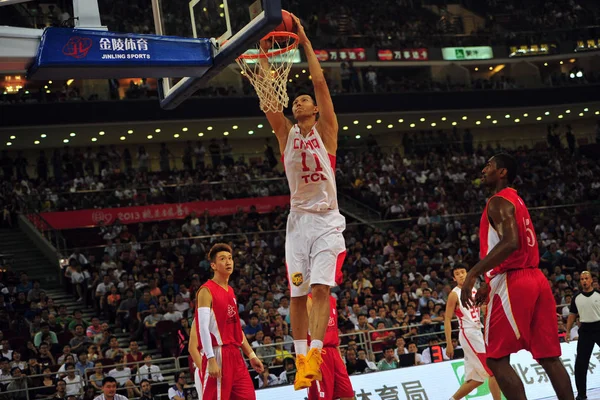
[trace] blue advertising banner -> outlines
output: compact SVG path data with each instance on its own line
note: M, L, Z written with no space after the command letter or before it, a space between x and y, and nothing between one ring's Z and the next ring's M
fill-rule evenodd
M209 38L186 38L166 36L121 33L93 30L64 28L47 28L43 33L37 55L28 73L28 79L114 78L143 77L171 77L202 76L213 64L213 46Z

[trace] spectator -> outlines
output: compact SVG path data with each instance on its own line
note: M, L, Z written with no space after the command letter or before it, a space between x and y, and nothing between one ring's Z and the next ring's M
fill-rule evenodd
M356 350L352 349L348 349L346 352L346 365L347 371L349 375L357 374L361 374L365 372L368 367L366 361L357 359Z
M408 346L408 350L409 354L415 354L415 365L421 365L423 364L421 354L418 353L418 349L416 343L412 342L409 342Z
M102 390L102 383L104 379L106 376L104 373L104 368L102 362L96 361L94 365L94 373L89 377L89 381L92 386L97 390Z
M21 400L27 399L28 388L33 386L31 379L26 376L19 367L14 367L11 371L12 378L12 382L8 384L7 389L6 387L7 392L11 392L9 395L10 399Z
M61 379L57 381L56 386L56 391L52 399L66 399L67 395L66 391L67 387L66 381L62 379Z
M175 385L169 388L168 392L168 396L169 400L185 400L184 386L186 382L185 373L181 372L177 372L175 375L176 379L175 381Z
M69 344L63 346L63 354L57 358L57 363L63 365L67 356L73 356L75 362L76 360L77 362L77 356L72 350Z
M154 400L154 397L152 393L152 389L151 384L147 379L143 379L140 383L140 387L141 393L140 400Z
M258 323L258 316L256 315L251 315L249 319L250 323L244 327L244 332L248 341L250 343L254 341L255 336L258 331L263 331L262 325Z
M150 339L149 343L149 347L154 347L157 342L158 338L156 334L156 326L160 321L164 320L164 316L158 313L157 306L151 303L150 308L150 315L146 316L144 320L144 327L148 330L148 334Z
M255 379L257 379L258 383L258 387L259 389L268 387L275 386L279 384L279 380L276 375L270 373L269 368L268 366L265 366L263 372L257 375Z
M34 345L39 347L42 341L42 337L49 335L52 344L58 344L58 339L56 333L50 331L49 324L46 322L42 322L40 325L41 331L37 333L34 337Z
M39 387L34 392L35 394L35 398L47 398L51 397L56 391L55 374L53 374L50 367L45 367L43 370L43 377L34 385Z
M98 342L100 339L102 335L102 328L100 324L100 319L97 317L93 317L91 320L91 325L87 328L86 333L87 337L94 341L94 342Z
M174 310L174 303L170 302L167 305L167 311L164 315L162 319L171 321L175 323L179 322L183 317L183 315L178 311Z
M398 368L398 364L394 354L394 347L386 347L383 354L383 358L377 364L377 371L385 371Z
M127 392L129 398L133 398L134 395L139 397L139 390L135 386L132 380L131 368L125 367L125 358L119 355L113 359L115 363L116 367L112 369L108 372L108 377L104 379L103 382L103 388L105 380L110 377L115 379L117 383L119 388L125 388Z
M86 349L91 342L90 338L85 335L84 326L81 324L76 324L74 331L74 335L71 339L69 343L71 348L71 351L78 352L84 349Z
M89 371L93 371L94 367L94 363L93 362L88 360L88 352L83 350L78 353L78 360L75 364L75 367L78 373L78 375L85 378L87 376L87 372Z
M256 353L261 360L262 360L265 365L271 364L275 358L277 352L275 348L272 344L271 336L265 336L263 340L263 344L257 348ZM261 332L263 331L258 331Z
M278 384L282 385L283 384L293 383L295 378L296 370L294 359L288 358L284 360L284 369L281 373L278 379Z
M110 348L105 351L105 358L109 358L114 359L118 356L123 357L125 357L125 352L124 350L120 348L118 340L116 336L110 336L109 339L109 344Z
M128 398L122 395L116 393L117 387L117 380L110 376L106 376L102 382L102 395L97 396L94 400L128 400Z
M138 375L136 379L136 383L140 383L144 380L151 381L149 382L154 383L163 382L164 380L160 367L152 364L152 355L148 354L144 356L145 364L140 367Z
M144 354L139 351L139 346L136 340L130 340L129 349L125 358L126 358L127 366L132 370L132 374L136 374L140 366L139 362L143 361Z
M71 395L79 396L83 395L83 390L84 386L82 377L76 374L76 369L73 363L66 363L66 370L67 374L65 378L63 378L67 385L66 391L68 396Z

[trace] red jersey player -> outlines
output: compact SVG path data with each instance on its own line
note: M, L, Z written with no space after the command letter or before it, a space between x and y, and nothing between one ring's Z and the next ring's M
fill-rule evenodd
M330 295L329 304L330 311L328 325L324 337L322 354L323 362L321 365L322 381L314 380L308 391L308 400L336 400L334 399L349 400L354 399L354 391L348 375L346 367L339 351L339 347L340 341L338 333L337 306L336 299ZM310 314L312 306L312 294L308 294L307 309Z
M547 373L559 400L574 400L573 392L568 374L559 357L561 353L559 341L554 297L547 280L538 267L539 253L535 231L527 208L515 190L509 187L517 173L517 162L512 156L502 153L496 155L489 160L482 172L482 184L489 187L494 193L486 205L480 223L480 261L467 274L460 297L463 305L468 308L481 301L487 291L489 300L485 325L485 336L488 366L496 378L503 394L510 400L526 400L524 385L510 364L510 355L524 349L529 351ZM489 284L473 299L472 289L478 276L485 274Z
M189 351L198 369L194 379L200 400L232 399L252 400L256 398L253 384L240 351L240 347L249 359L252 366L259 374L263 371L263 366L247 341L241 327L236 298L232 288L227 284L234 267L231 246L219 242L211 248L208 254L214 274L213 278L202 285L197 294L197 307L195 322L190 336Z

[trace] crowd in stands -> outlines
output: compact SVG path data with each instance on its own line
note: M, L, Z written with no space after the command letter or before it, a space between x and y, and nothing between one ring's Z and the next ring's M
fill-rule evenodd
M263 197L290 193L281 172L274 169L278 162L269 141L265 142L264 157L251 158L247 161L242 157L234 160L232 147L225 137L221 142L213 138L209 143L188 141L181 157L174 156L166 144L162 144L158 154L149 155L143 146L139 147L135 156L126 148L121 152L114 145L83 149L66 147L53 150L50 157L41 149L31 178L28 168L30 163L20 150L13 156L4 150L0 160L3 177L0 188L0 205L12 212L19 208L19 201L26 202L29 207L39 211L51 211L171 203L199 200L220 200L238 198ZM152 171L152 160L158 161L158 171Z
M419 218L418 223L427 225L429 220L439 222L443 215L478 212L487 195L484 188L480 187L481 167L485 164L486 156L503 150L501 145L474 148L472 135L468 129L462 135L456 129L450 133L440 130L403 135L403 145L407 156L403 157L400 153L383 154L372 137L371 153L348 153L344 159L339 161L338 180L339 190L379 211L387 218ZM519 148L516 153L520 161L528 163L515 184L526 189L523 197L530 207L580 203L598 199L600 183L600 161L574 155L575 149L575 138L568 125L565 134L568 147L563 149L560 138L564 128L555 125L549 126L548 141L551 150ZM579 177L576 181L568 180L574 176ZM411 155L416 155L417 159L411 159ZM448 162L450 156L453 162Z
M94 246L70 253L65 273L70 291L82 307L93 307L101 318L83 322L76 310L71 317L48 301L29 302L26 294L18 295L18 285L7 285L12 309L22 309L26 325L40 326L32 337L33 347L46 354L44 338L51 342L65 332L64 320L72 318L67 327L75 339L69 340L73 348L88 336L105 357L117 361L134 353L138 341L169 355L183 355L193 315L195 290L211 275L206 255L211 245L224 240L234 247L235 272L230 283L235 288L245 335L270 370L255 378L257 388L290 382L294 371L289 315L289 293L284 260L285 224L288 209L277 209L267 214L239 211L230 217L213 217L209 213L154 224L124 225L120 222L88 230L64 231L71 247ZM501 149L472 147L472 139L438 144L446 150L427 148L427 142L405 142L406 155L380 150L375 140L369 137L369 151L344 150L339 154L338 171L339 187L359 176L367 192L379 185L381 192L375 197L396 200L393 216L409 218L393 225L349 223L345 232L348 254L343 266L344 283L332 291L338 300L338 315L345 362L350 373L360 373L433 362L430 346L442 346L445 302L452 287L451 268L459 263L471 267L478 259L478 217L487 195L479 185L478 172L488 157ZM561 336L568 311L563 307L578 290L579 272L590 269L594 276L594 287L598 287L600 222L597 216L598 205L588 203L598 198L600 187L597 161L563 154L554 147L550 150L517 149L512 151L523 168L515 184L529 206L555 206L540 211L531 210L539 239L542 268L555 294ZM110 336L110 329L128 332L133 341L131 350L121 349ZM139 389L133 372L123 388L136 396Z
M527 31L527 35L544 39L543 31L558 31L550 35L553 39L568 38L575 40L579 38L566 35L565 30L598 25L600 13L596 3L588 1L555 0L542 3L507 0L465 1L465 6L485 18L486 26L473 32L464 32L465 23L460 16L454 15L442 6L434 12L429 2L418 0L386 0L376 3L354 0L344 2L307 0L284 0L281 6L299 16L316 45L324 47L364 47L403 48L440 47L444 45L504 45L522 35L514 32ZM154 33L154 24L152 10L143 0L136 0L123 3L98 0L103 23L111 30L121 32ZM41 5L33 4L19 6L26 8L30 16L30 24L35 27L73 25L72 6L69 1L52 1ZM161 1L160 5L166 34L192 37L192 31L188 7L176 2ZM226 31L225 20L220 14L219 2L196 5L195 16L200 35L217 36ZM247 1L236 1L228 5L232 25L235 32L248 22L248 9L251 3ZM535 43L536 39L525 41Z

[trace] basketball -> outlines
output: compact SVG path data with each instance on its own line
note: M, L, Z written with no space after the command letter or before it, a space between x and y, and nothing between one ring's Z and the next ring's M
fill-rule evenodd
M282 10L282 23L275 28L275 31L296 32L296 27L292 16L291 13L285 10Z

